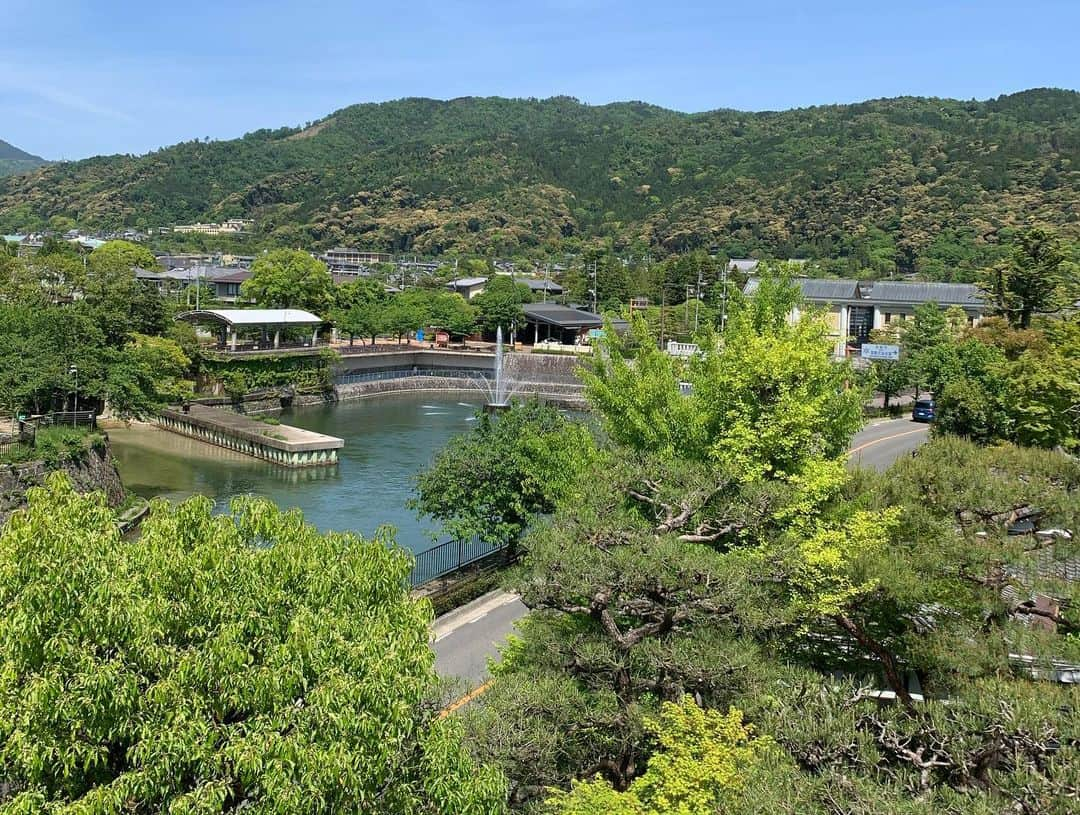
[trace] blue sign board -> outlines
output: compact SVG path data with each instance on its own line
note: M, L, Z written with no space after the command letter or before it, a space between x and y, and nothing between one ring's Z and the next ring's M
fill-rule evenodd
M900 354L900 348L898 345L882 344L863 344L861 347L861 357L865 359L880 360L889 360L894 361L899 360Z
M424 340L425 334L423 329L418 329L416 332L416 337L417 341L423 342Z

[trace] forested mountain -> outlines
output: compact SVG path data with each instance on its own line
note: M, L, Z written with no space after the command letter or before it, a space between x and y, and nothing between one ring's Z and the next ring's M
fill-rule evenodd
M40 166L45 163L44 159L26 152L0 139L0 176L27 171Z
M570 98L534 99L465 98L448 101L413 99L348 107L302 129L259 130L232 141L188 142L142 156L113 156L45 166L33 173L0 180L0 229L42 227L54 215L70 216L83 227L150 226L243 216L257 219L257 239L268 244L329 246L337 243L416 253L570 251L609 237L617 248L661 252L714 246L729 254L843 258L851 268L922 270L940 276L952 267L980 264L1010 228L1034 219L1055 224L1068 236L1080 233L1080 92L1040 88L983 102L909 97L777 112L751 113L727 110L687 115L636 102L590 107Z

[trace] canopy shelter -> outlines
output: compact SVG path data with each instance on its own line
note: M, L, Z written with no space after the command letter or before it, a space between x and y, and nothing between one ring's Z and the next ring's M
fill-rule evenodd
M542 340L554 339L562 344L573 344L580 343L589 330L603 327L603 318L599 315L579 309L554 303L532 303L523 306L527 325L532 327L533 342L538 343Z
M280 347L282 330L293 332L301 329L305 338L301 345L317 345L319 330L325 321L321 318L301 309L208 309L184 312L177 315L176 319L195 324L217 326L219 335L219 345L237 351L238 334L243 333L247 336L256 335L255 350ZM309 330L310 340L305 339Z

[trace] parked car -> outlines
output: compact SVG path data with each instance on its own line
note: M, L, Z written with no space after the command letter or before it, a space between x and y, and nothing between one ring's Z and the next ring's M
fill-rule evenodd
M912 415L912 421L930 423L934 421L936 416L936 407L934 399L918 399L914 405Z

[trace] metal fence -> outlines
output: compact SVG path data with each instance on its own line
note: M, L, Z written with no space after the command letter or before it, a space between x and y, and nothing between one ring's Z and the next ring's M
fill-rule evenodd
M92 411L58 411L48 414L31 416L25 421L38 427L61 426L86 427L92 429L96 428L96 413Z
M410 585L415 588L500 552L508 550L508 544L504 542L490 543L475 537L468 540L453 540L445 542L423 552L416 554L414 566L410 576Z
M0 432L0 456L6 456L17 451L28 451L35 449L37 438L37 429L45 427L62 426L82 427L96 429L96 414L92 411L59 411L51 413L19 418L17 427L8 432Z
M336 385L344 385L372 381L390 380L417 377L437 377L464 378L478 380L484 380L490 375L481 370L471 369L425 368L356 372L335 377L334 381Z

